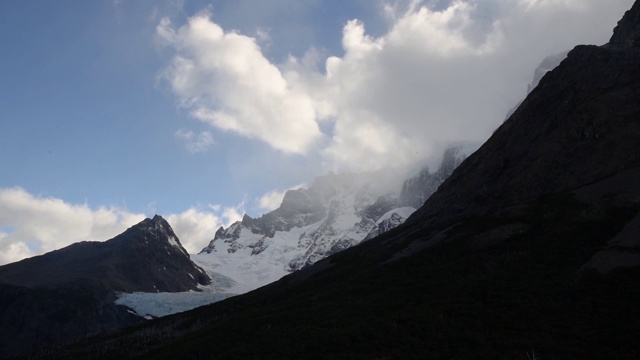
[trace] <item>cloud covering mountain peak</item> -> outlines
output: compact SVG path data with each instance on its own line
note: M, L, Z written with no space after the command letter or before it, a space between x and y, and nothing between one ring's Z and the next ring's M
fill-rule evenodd
M448 145L457 142L481 142L500 124L504 113L525 95L521 85L528 80L530 70L544 57L583 42L590 43L607 40L598 29L585 30L582 26L567 24L565 19L579 14L583 21L605 23L609 29L616 19L604 17L601 8L607 6L626 7L624 0L613 4L591 1L491 1L483 2L458 0L438 3L421 1L383 5L379 14L388 20L387 29L378 35L368 34L363 21L355 19L345 22L342 34L342 54L326 55L324 50L311 47L305 56L290 55L281 63L274 61L260 45L260 39L220 27L210 9L201 12L176 28L166 17L156 28L157 35L176 53L163 74L172 91L193 117L222 131L261 141L286 154L301 154L313 159L322 158L325 170L371 171L392 165L412 165L439 156ZM269 38L270 43L277 42L278 38Z

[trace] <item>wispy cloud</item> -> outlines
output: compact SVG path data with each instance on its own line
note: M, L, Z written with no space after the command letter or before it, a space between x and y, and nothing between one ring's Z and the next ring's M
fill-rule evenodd
M208 151L211 146L215 143L212 136L210 132L206 131L200 132L198 135L191 130L184 129L180 129L175 133L175 137L184 144L185 148L191 153L200 153Z

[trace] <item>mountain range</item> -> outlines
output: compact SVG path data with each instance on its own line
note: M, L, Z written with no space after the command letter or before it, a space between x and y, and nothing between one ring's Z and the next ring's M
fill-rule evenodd
M258 288L324 258L398 226L425 201L462 161L466 155L462 147L448 149L443 155L440 167L432 173L427 167L400 185L375 186L372 174L330 174L316 178L311 187L287 191L280 207L256 219L246 216L226 229L220 228L209 245L196 255L189 255L167 221L158 215L151 219L147 219L107 242L81 242L47 254L0 267L0 333L5 341L0 344L0 356L15 355L40 347L58 346L85 336L113 330L157 317L192 309Z
M425 167L417 174L404 181L401 186L391 186L377 187L373 179L377 176L370 174L330 174L316 178L310 187L287 191L281 204L278 208L255 219L248 216L226 228L219 228L211 242L199 253L191 258L207 270L214 281L222 277L229 286L221 291L235 294L243 293L277 280L283 276L311 265L328 256L346 249L385 232L401 224L425 201L465 158L466 152L460 147L453 147L444 152L439 168L434 172Z
M367 358L567 358L636 359L640 353L640 310L636 307L640 297L640 237L640 0L636 2L619 23L605 46L576 46L556 68L546 73L516 110L477 151L467 157L401 225L377 234L384 213L410 205L401 195L396 198L369 196L361 203L341 175L330 175L305 190L289 191L280 208L255 220L248 217L226 229L222 228L198 257L221 255L253 259L286 248L279 241L298 251L277 261L296 271L256 290L186 312L147 321L121 331L84 339L64 348L45 348L29 357L58 358ZM149 219L103 245L80 243L64 250L73 261L57 264L59 257L49 254L0 267L2 324L17 324L25 341L38 338L39 329L33 330L23 318L11 315L26 302L20 296L33 300L30 310L58 306L48 313L49 324L66 323L71 330L82 327L82 307L60 312L61 305L95 293L96 289L127 291L194 291L217 279L214 273L226 264L215 264L209 269L193 264L163 218ZM116 257L106 256L125 235L144 248L154 244L151 250L136 262L144 272L127 268L120 271ZM110 314L142 321L125 307L96 298L90 306L103 308L100 314ZM110 270L86 281L81 274L94 271L93 267L64 270L75 264L102 264ZM170 280L162 283L162 265L183 259ZM63 278L48 290L49 265L52 278ZM306 239L325 239L314 249ZM407 181L403 192L409 193L416 182ZM353 246L333 249L342 242Z

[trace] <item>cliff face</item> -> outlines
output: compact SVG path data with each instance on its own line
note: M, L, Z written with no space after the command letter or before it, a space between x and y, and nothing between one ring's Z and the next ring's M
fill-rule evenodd
M614 34L610 40L609 46L616 47L620 47L629 49L633 48L638 49L640 48L640 3L636 2L631 9L627 11L614 30Z

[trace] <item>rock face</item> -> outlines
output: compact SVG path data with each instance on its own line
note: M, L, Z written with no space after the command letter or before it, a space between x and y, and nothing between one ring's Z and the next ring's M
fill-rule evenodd
M609 46L630 49L636 49L640 48L640 4L636 1L630 10L626 12L624 17L619 22L609 43Z
M213 240L193 260L210 270L214 277L220 275L233 279L237 286L245 283L246 287L230 287L229 292L244 292L276 280L290 272L309 266L330 255L344 250L385 232L399 225L428 198L462 161L465 155L461 148L451 148L444 153L440 166L434 173L424 168L420 173L404 182L400 192L389 193L376 189L371 182L376 177L369 174L330 174L317 178L308 189L291 190L286 193L280 208L255 219L245 215L242 221L217 231Z
M145 220L107 242L82 242L42 255L0 267L0 339L0 357L30 350L37 346L60 344L79 337L136 323L143 319L114 304L116 292L173 292L197 289L198 284L207 284L211 281L203 270L191 262L189 256L167 222L159 216Z
M409 179L404 182L400 196L400 203L405 206L410 206L416 208L421 207L424 203L452 173L466 157L465 153L458 147L453 147L444 152L440 166L437 171L433 173L427 168L423 169L419 174Z
M567 57L568 51L560 53L546 57L534 71L533 77L531 83L527 85L527 89L526 94L528 95L539 83L542 78L550 71L554 69ZM505 119L505 122L511 116L522 103L521 100L517 105L509 110Z
M567 57L568 51L566 51L561 53L549 56L545 58L534 72L534 76L532 82L528 85L527 90L527 95L537 86L544 75L550 71L554 69Z

